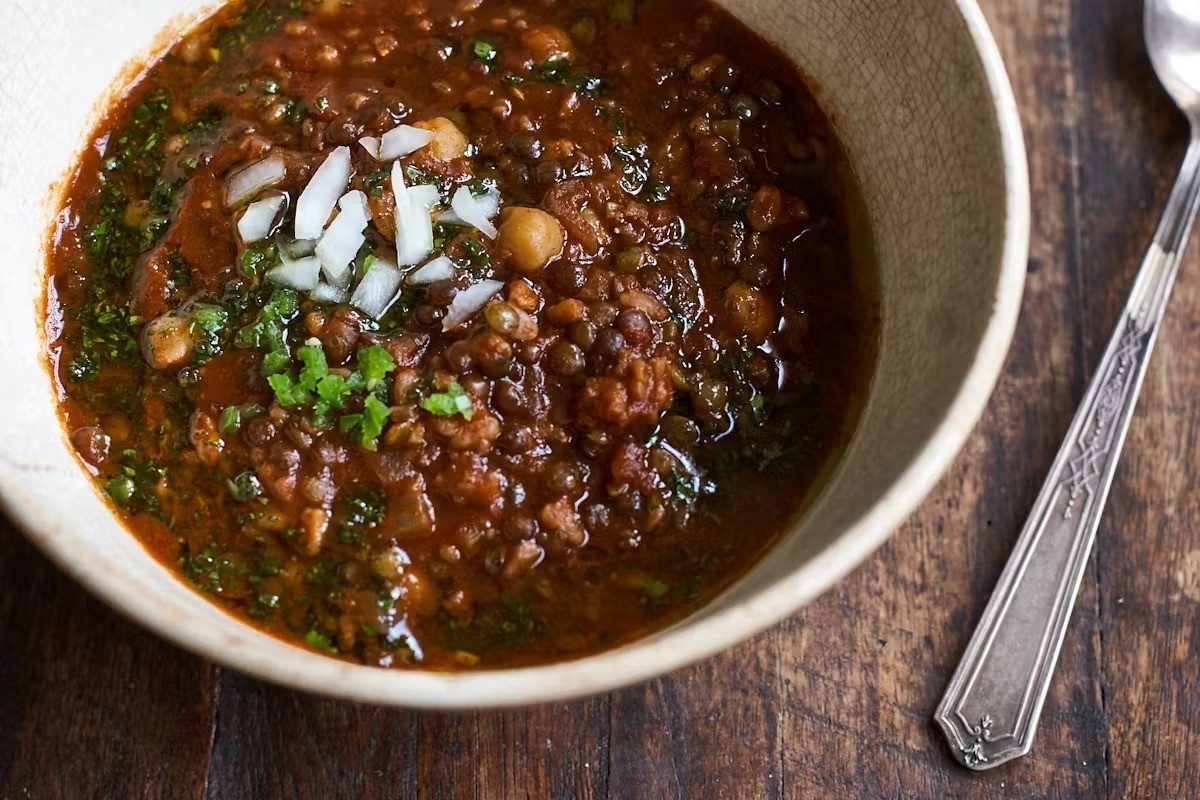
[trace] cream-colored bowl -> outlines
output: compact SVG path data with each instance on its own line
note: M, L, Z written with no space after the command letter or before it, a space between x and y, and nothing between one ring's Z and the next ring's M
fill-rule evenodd
M819 97L840 131L862 183L878 251L884 316L878 368L867 407L849 450L815 504L761 563L716 602L668 630L610 653L541 668L466 674L388 671L335 661L267 637L221 612L152 559L112 516L73 455L57 417L54 385L44 363L42 306L45 238L55 214L56 190L111 89L122 87L141 58L163 46L165 26L185 23L212 8L213 0L77 0L67 3L3 0L0 9L0 159L0 352L5 400L0 420L0 490L5 508L36 545L100 598L162 636L202 656L262 678L317 693L369 702L437 708L479 707L556 700L598 692L651 677L708 656L779 620L819 594L871 553L909 514L954 457L985 406L1013 333L1023 284L1029 225L1027 173L1018 117L1000 58L974 0L723 0L728 7L789 53L820 86Z

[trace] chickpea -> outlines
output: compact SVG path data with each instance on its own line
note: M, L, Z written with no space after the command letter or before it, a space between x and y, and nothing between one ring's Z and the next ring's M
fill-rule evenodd
M404 574L398 582L401 589L406 609L411 613L419 617L426 617L435 614L440 606L440 595L433 580L417 567L408 564L404 569Z
M562 253L564 245L564 231L557 219L548 213L534 208L512 207L502 211L497 242L502 253L506 253L511 267L522 273L538 273Z
M190 440L201 462L207 466L215 466L218 462L224 447L224 442L221 437L215 420L208 414L198 411L192 417L190 433Z
M171 314L166 314L148 323L142 331L141 346L143 357L152 369L165 370L182 365L192 357L194 343L188 320Z
M760 232L767 232L774 228L782 216L783 210L783 197L780 190L772 186L762 186L751 196L747 210L747 219L754 230Z
M572 54L571 50L572 44L570 38L566 32L554 25L542 25L526 31L521 38L522 44L533 54L534 60L538 63L543 63L557 59L569 59Z
M75 430L71 435L71 441L85 462L94 467L100 467L107 461L111 444L111 439L100 427L90 426Z
M735 324L743 330L753 340L762 342L777 328L777 318L770 302L764 294L741 281L737 281L726 290L725 297L726 309Z
M440 161L448 161L465 156L468 144L468 140L461 130L451 121L444 117L437 117L430 120L413 123L413 127L429 131L434 134L434 138L423 152L427 152L434 159Z

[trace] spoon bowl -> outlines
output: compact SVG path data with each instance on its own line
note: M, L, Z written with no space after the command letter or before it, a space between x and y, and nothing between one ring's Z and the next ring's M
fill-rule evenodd
M1200 120L1200 4L1192 0L1147 0L1145 7L1145 36L1149 53L1158 77L1175 102L1188 116L1194 127Z

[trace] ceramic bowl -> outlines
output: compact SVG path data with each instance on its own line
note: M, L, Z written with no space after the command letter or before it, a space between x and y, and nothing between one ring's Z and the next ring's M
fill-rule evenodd
M551 701L591 694L652 677L715 653L794 612L861 562L906 518L953 459L979 417L1000 370L1017 318L1027 255L1029 212L1026 165L1019 121L1002 63L974 0L723 0L731 10L789 53L818 86L818 96L842 136L863 188L881 270L883 317L879 361L868 402L851 445L816 502L754 569L715 602L662 633L601 655L539 668L462 674L383 670L339 662L267 637L220 611L150 557L114 518L73 455L56 412L55 386L44 359L44 250L63 179L106 100L179 30L213 8L212 0L76 0L70 3L6 0L0 4L0 100L8 111L0 121L0 262L4 269L0 306L0 363L4 364L5 413L0 416L0 491L6 511L38 547L98 597L163 637L199 655L260 678L316 693L368 702L431 708L463 708Z

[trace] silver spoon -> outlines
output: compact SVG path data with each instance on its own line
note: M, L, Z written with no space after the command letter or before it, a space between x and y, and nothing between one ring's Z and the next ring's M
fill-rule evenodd
M1163 218L1114 333L996 589L935 714L958 760L970 769L985 770L1029 752L1080 583L1083 576L1130 421L1186 243L1200 206L1200 2L1196 0L1145 0L1145 36L1157 76L1191 123L1191 142Z

